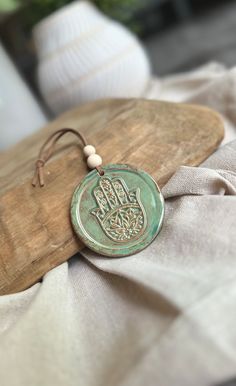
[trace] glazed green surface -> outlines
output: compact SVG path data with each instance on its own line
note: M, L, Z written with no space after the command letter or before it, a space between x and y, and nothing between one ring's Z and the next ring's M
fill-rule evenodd
M164 201L161 192L153 179L145 172L131 167L127 165L111 164L103 167L105 174L101 177L96 170L91 171L83 180L76 189L72 198L71 211L71 218L74 229L78 236L86 246L100 254L112 257L125 256L133 254L143 249L152 242L160 230L162 224L164 213ZM137 231L137 235L130 240L115 241L108 236L94 214L99 206L96 200L95 193L100 187L101 179L105 178L111 181L124 181L129 195L139 197L138 203L135 210L143 214L140 221L142 221L141 230ZM122 213L124 206L120 205Z

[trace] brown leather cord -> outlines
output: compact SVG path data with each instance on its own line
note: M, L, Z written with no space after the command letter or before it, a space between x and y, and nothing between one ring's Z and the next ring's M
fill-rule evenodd
M71 128L64 128L58 130L51 134L41 147L38 158L35 164L35 171L34 176L32 181L32 185L35 187L38 179L39 184L40 188L44 186L44 174L43 170L45 163L49 160L53 153L55 148L55 146L58 141L61 137L67 133L71 133L77 136L81 141L84 147L88 144L87 141L83 135L83 134L76 130ZM99 174L103 176L104 173L101 168L96 168Z

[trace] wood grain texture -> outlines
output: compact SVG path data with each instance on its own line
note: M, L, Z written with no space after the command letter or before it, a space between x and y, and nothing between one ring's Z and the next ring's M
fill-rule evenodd
M88 171L82 156L81 146L70 133L60 141L55 155L45 168L45 188L32 188L31 183L35 162L39 149L43 142L52 131L64 127L71 127L82 130L89 142L97 147L97 151L103 158L103 163L127 163L140 168L151 174L160 185L164 184L180 165L198 165L211 154L222 140L224 131L222 122L218 114L205 107L134 99L117 99L100 101L88 104L64 114L41 130L26 139L7 152L0 154L0 294L13 293L24 289L36 282L49 270L65 261L83 247L73 232L69 215L70 202L74 189Z

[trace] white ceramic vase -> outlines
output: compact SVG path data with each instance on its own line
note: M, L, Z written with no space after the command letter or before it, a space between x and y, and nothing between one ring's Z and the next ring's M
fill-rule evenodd
M85 102L108 97L138 97L142 96L150 77L150 68L148 59L142 47L134 35L121 25L105 16L88 1L75 1L59 10L42 21L35 27L33 32L39 61L38 72L39 85L43 96L50 109L55 113L59 113L67 109Z

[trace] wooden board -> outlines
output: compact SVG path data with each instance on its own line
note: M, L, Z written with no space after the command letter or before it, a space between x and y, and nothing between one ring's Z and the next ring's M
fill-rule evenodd
M87 168L82 156L81 144L70 134L62 139L55 156L45 168L45 178L46 186L42 188L32 188L31 183L35 162L40 147L51 131L64 127L72 127L81 130L103 158L104 163L128 163L144 169L162 186L180 165L198 165L213 152L223 138L223 124L218 114L205 107L178 104L163 102L132 99L118 99L94 102L66 113L41 130L26 139L7 152L0 154L0 294L12 293L25 289L40 279L47 271L65 261L83 247L72 231L69 214L70 202L74 189L87 172Z

